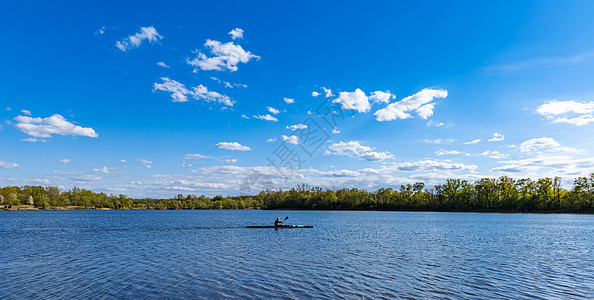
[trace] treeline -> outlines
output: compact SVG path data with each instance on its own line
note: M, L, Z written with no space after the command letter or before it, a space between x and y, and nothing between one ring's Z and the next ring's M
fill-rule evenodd
M332 190L301 185L289 190L267 190L253 196L222 197L222 196L209 197L190 195L179 195L170 199L155 199L149 198L137 199L129 198L124 195L108 195L77 188L62 192L56 187L26 186L22 187L8 186L0 189L0 203L4 205L28 204L41 208L60 206L71 206L85 208L131 209L135 208L150 209L292 209L315 210L406 210L429 211L488 211L511 212L561 212L594 213L594 172L589 177L576 177L572 188L568 190L561 187L561 178L522 179L516 180L506 176L495 178L484 178L473 182L457 179L449 179L444 183L431 188L425 188L424 182L402 185L397 189L382 188L372 192L356 188Z

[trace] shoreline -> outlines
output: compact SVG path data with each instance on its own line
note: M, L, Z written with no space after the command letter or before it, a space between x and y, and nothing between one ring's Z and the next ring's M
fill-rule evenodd
M276 209L247 208L243 209L172 209L150 208L142 208L138 207L121 209L101 208L97 208L77 206L69 206L65 207L61 206L55 206L43 208L37 207L30 205L16 205L9 208L0 207L0 211L130 211L134 210L151 211L153 210L158 211L183 211L190 210L213 211L254 211L258 210L265 211L340 211L358 212L360 211L387 212L431 212L435 213L439 212L448 213L484 213L507 214L561 214L584 215L594 215L594 212L587 211L583 212L557 211L545 211L541 212L519 211L491 210L472 210L462 211L452 210L450 211L440 210L361 210L320 209L318 210L284 208Z

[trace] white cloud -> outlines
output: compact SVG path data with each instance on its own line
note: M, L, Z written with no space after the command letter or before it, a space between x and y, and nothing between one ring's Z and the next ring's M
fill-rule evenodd
M465 144L475 144L480 142L482 140L480 139L476 139L468 142L463 143Z
M270 138L265 142L274 142L278 139L275 138Z
M352 110L356 110L361 113L369 111L371 107L367 97L361 89L357 89L353 92L340 92L338 97L331 102L336 103L341 103L343 109Z
M396 96L390 93L390 91L385 92L381 91L374 91L369 97L369 99L377 103L389 103L391 99L395 99Z
M104 167L97 169L93 169L93 172L98 173L107 174L111 172L109 171L116 169L114 168L107 168L105 165Z
M0 160L0 168L10 169L13 168L18 167L20 166L16 163L11 163Z
M439 127L444 125L444 123L442 122L436 122L432 120L429 120L426 124L427 127Z
M267 110L273 114L279 114L280 112L279 110L269 106L268 105Z
M500 134L496 132L493 134L493 138L487 140L490 142L492 142L503 141L505 139L504 135Z
M116 47L122 51L126 51L131 49L139 47L144 40L148 40L151 43L157 42L164 37L159 35L154 27L150 26L151 27L141 27L141 31L133 35L127 37L120 41L116 42Z
M103 35L105 32L106 27L104 26L103 26L95 32L95 35L100 36L98 35Z
M21 110L21 114L22 113L25 115L31 116L31 111L27 110Z
M244 38L243 37L244 30L243 30L239 28L236 28L229 32L230 36L231 35L233 40L240 39Z
M438 90L426 88L411 96L409 96L397 102L390 104L384 108L379 110L374 113L377 121L389 121L397 119L401 119L412 118L412 115L407 112L411 111L415 111L421 119L426 119L433 115L434 104L430 103L436 98L443 98L447 97L447 90Z
M91 127L81 127L69 122L62 116L58 114L55 114L47 118L35 118L27 116L18 116L14 118L17 122L16 127L30 136L42 138L50 138L53 134L79 136L85 136L95 138L99 136Z
M286 128L291 130L294 131L301 129L307 129L308 127L309 126L300 123L300 124L293 125L287 126L286 127Z
M383 152L377 152L372 151L368 152L365 152L360 155L361 158L363 158L368 161L382 161L386 159L392 158L394 157L392 154L387 151Z
M362 158L368 161L381 161L390 158L394 157L391 153L387 152L375 152L373 147L366 146L362 145L357 141L342 142L334 143L328 147L330 149L325 151L325 155L344 155L353 157L354 156Z
M185 85L177 81L170 79L166 77L162 77L161 79L164 83L153 83L153 91L159 90L173 93L171 96L174 102L187 102L188 100L186 95L193 93L185 87Z
M298 145L299 143L298 137L294 135L289 136L283 135L282 136L283 141L287 142L288 143Z
M553 152L580 152L582 151L574 148L566 147L561 146L559 143L552 138L547 137L537 138L528 140L524 142L520 145L520 152L531 153L544 151Z
M254 115L253 117L257 119L269 121L272 121L275 122L279 120L277 118L270 115L271 114L268 114L264 115Z
M209 91L207 87L200 84L196 87L193 87L192 92L193 97L198 100L203 99L208 102L218 102L224 104L228 106L233 106L234 102L227 96L213 91Z
M315 91L313 91L311 95L314 97L316 97L320 95L321 94Z
M234 151L249 151L252 149L247 146L242 145L237 142L220 142L215 145L217 148L229 150Z
M164 77L160 78L164 83L153 83L153 91L159 90L173 93L171 95L173 102L187 102L188 100L187 95L191 96L198 101L202 99L208 102L216 102L224 104L229 106L233 106L234 102L227 96L213 91L209 91L207 87L200 84L200 85L193 87L191 91L185 87L185 85L177 81Z
M284 102L288 104L291 104L295 102L295 100L290 98L283 98Z
M127 163L127 160L123 159L121 159L120 162L125 163Z
M148 160L142 159L138 159L138 161L143 167L148 168L152 168L152 166L153 162Z
M594 122L594 101L588 102L578 102L573 100L569 101L561 101L553 100L541 105L537 108L537 112L549 119L554 123L562 123L573 124L578 126L582 126Z
M194 154L186 154L184 157L184 159L189 160L206 159L211 159L212 157L196 153Z
M428 139L424 139L424 142L427 143L438 144L454 142L456 140L452 139L443 139L439 138L439 139L430 140Z
M566 175L579 176L587 176L594 167L594 158L575 159L569 156L539 156L539 157L517 160L502 161L499 163L505 164L503 166L492 168L490 172L503 172L516 173L523 172L524 176L528 176L537 178L541 178L545 176L549 177Z
M191 60L188 58L187 63L195 67L205 71L212 70L222 71L227 70L234 71L238 70L237 63L246 63L253 59L259 59L260 57L244 50L241 46L233 43L234 42L222 43L218 41L208 40L206 41L205 46L210 49L210 53L214 56L209 57L198 51L197 57Z
M456 150L451 150L440 149L434 153L439 156L446 155L456 155L461 154L461 152Z
M159 61L158 63L157 61L157 65L161 67L168 68L170 68L168 65L163 62Z
M236 163L237 161L237 159L226 159L225 162L228 163Z
M249 117L248 117L244 114L243 113L241 117L245 119L249 119Z
M219 78L212 76L209 78L219 83L224 85L225 88L229 88L240 87L246 88L248 87L247 84L236 83L232 83L225 81L219 79Z
M441 161L427 160L422 161L398 163L393 166L400 171L405 171L409 172L414 171L432 171L455 170L468 170L472 172L476 171L477 165L466 165L459 163L454 163Z
M325 93L325 97L330 97L334 96L334 95L331 90L331 89L324 87L321 88L323 89Z
M335 134L337 134L341 132L338 128L337 129L336 127L332 129L332 133Z
M63 163L66 164L67 164L72 160L68 159L63 159L59 161Z
M507 154L502 153L498 151L492 151L488 150L484 152L479 155L495 159L504 159L510 156Z
M44 139L40 139L29 137L30 138L21 139L21 141L34 143L35 142L41 141L42 142L46 142L46 140Z

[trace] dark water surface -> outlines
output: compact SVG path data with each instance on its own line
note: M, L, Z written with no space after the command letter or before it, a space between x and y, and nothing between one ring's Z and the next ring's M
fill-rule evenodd
M0 299L22 299L171 298L298 298L355 298L425 298L592 299L594 295L594 215L557 215L378 212L275 211L41 211L37 212L0 212ZM268 225L277 217L291 216L286 223L316 226L312 229L245 229L245 225Z

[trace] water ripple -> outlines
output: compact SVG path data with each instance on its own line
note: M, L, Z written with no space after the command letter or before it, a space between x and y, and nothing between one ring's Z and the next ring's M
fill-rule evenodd
M420 298L509 299L581 299L594 297L594 241L594 216L367 212L190 211L68 211L62 212L0 212L0 253L4 254L0 268L0 299L66 299L216 299L220 298L273 299L416 299ZM300 223L316 225L314 229L246 229L244 225L255 225L275 219L277 215L289 215Z

